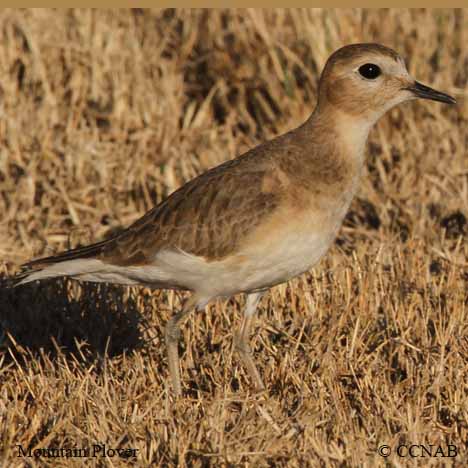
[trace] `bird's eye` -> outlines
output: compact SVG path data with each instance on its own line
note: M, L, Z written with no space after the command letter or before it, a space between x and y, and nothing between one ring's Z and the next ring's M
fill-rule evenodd
M375 79L381 74L381 70L379 66L369 63L367 63L359 67L359 71L360 75L367 79Z

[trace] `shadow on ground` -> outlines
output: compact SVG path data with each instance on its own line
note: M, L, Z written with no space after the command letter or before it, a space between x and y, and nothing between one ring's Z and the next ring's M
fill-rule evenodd
M3 349L9 349L16 357L20 354L23 361L27 361L26 355L46 352L51 359L60 354L72 354L80 361L94 360L98 356L106 355L112 357L134 350L142 345L141 326L142 316L128 290L110 285L86 283L81 284L62 279L37 282L13 288L7 287L8 279L0 277L0 335L2 339L0 345Z

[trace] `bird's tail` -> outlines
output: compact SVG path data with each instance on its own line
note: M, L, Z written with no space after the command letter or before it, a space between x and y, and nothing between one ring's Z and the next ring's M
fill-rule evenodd
M67 276L71 277L93 272L102 268L102 261L98 259L103 250L113 239L109 239L94 244L69 250L53 256L36 259L26 263L21 266L22 270L10 280L10 286L14 287L25 284L33 281L62 276Z

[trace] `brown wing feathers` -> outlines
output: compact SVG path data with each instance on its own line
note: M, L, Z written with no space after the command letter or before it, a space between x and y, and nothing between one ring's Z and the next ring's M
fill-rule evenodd
M274 194L261 192L261 181L266 171L249 171L249 161L232 160L206 173L193 180L174 193L167 199L131 226L116 239L114 243L105 246L101 257L104 261L121 266L128 265L143 264L151 261L155 254L162 249L174 248L211 260L222 258L232 252L243 237L254 228L262 217L270 212L277 205Z
M24 264L24 273L49 265L70 260L85 258L98 258L105 262L120 266L148 264L160 249L174 248L212 260L226 256L235 249L241 239L257 226L261 219L277 206L277 199L273 193L263 193L261 188L265 170L259 167L258 155L251 151L243 156L225 163L212 169L187 183L121 233L109 239L97 243L67 251L54 256L37 259Z
M27 270L52 264L79 258L87 258L99 256L102 252L104 247L107 246L115 240L115 237L110 239L104 240L91 245L75 248L52 256L36 259L23 264L22 267Z

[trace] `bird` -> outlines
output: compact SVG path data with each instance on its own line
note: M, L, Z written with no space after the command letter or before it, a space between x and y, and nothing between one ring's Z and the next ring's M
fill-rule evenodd
M449 95L426 86L411 77L400 54L377 42L346 45L332 53L326 62L318 82L317 101L314 111L301 125L205 172L186 183L123 231L105 240L25 263L17 277L16 285L56 277L66 277L87 282L104 282L125 285L142 285L157 289L185 290L191 292L180 309L167 322L164 333L169 371L174 397L182 396L178 343L181 325L193 311L200 310L213 300L245 293L246 302L241 325L233 340L255 389L263 392L265 386L253 358L249 341L257 307L263 295L270 289L310 270L329 251L358 188L365 161L365 147L370 130L379 118L396 105L418 98L455 104L456 100Z

